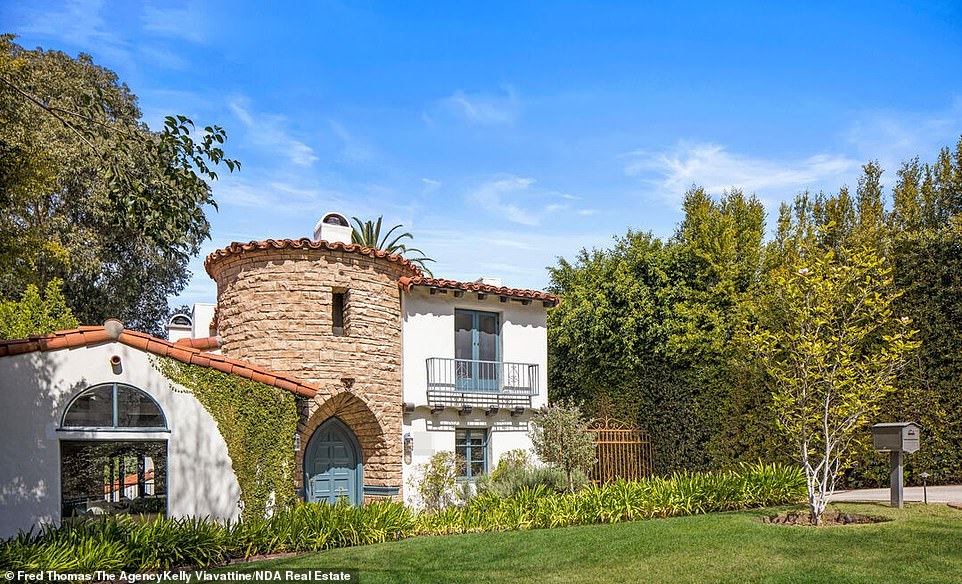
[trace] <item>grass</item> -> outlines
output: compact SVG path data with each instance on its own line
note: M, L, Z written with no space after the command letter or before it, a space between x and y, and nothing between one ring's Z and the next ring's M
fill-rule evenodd
M725 513L607 525L525 531L414 538L398 542L339 549L248 564L246 568L270 569L301 568L357 569L364 584L384 582L740 582L962 582L962 511L939 505L913 505L897 511L879 504L839 504L832 509L894 519L885 523L822 528L776 526L761 523L756 519L788 508Z

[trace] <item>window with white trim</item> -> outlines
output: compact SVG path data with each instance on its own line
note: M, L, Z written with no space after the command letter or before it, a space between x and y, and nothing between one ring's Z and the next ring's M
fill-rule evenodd
M107 383L88 388L71 400L64 413L60 429L64 434L60 442L62 517L126 514L166 515L167 503L167 440L164 436L167 429L166 419L160 407L148 394L132 386L118 383ZM94 434L97 439L86 439L87 432Z

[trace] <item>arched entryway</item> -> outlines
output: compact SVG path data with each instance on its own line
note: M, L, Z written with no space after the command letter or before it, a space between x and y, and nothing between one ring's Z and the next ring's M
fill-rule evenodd
M339 497L345 497L354 505L362 503L363 475L362 453L356 435L338 418L332 417L320 425L311 436L304 454L304 479L305 499L310 502L336 502Z

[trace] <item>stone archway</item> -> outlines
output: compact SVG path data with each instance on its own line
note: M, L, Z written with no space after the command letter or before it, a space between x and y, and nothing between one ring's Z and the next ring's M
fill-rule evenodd
M370 500L382 497L395 497L399 495L402 484L402 453L400 439L400 425L396 428L382 423L363 399L348 391L344 391L324 400L320 395L307 405L313 412L302 412L302 420L307 419L299 427L300 442L303 446L297 457L297 481L300 492L305 494L308 486L304 484L305 456L312 438L317 430L332 419L338 420L354 437L360 449L360 463L363 467L363 500Z

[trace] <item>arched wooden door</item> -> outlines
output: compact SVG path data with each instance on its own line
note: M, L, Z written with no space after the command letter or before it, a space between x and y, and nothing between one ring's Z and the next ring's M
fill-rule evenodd
M354 434L343 422L336 418L330 418L319 426L313 434L305 451L304 472L305 499L310 502L336 502L339 497L345 497L354 505L360 504L362 500L363 474L361 450Z

